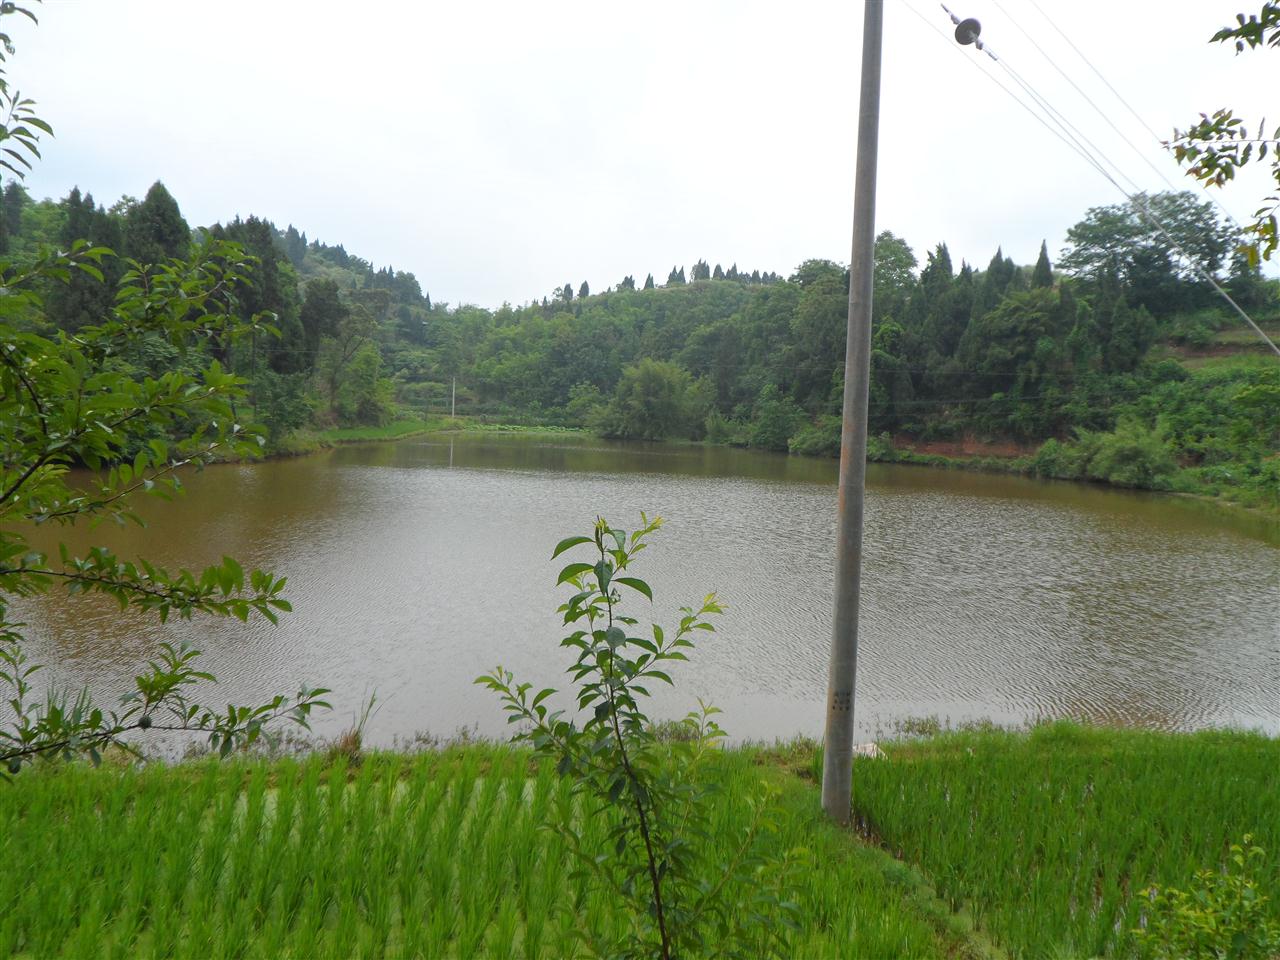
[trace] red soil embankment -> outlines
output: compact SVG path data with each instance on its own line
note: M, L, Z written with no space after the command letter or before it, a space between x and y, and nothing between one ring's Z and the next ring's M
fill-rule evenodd
M908 449L920 454L934 454L951 457L994 457L1010 459L1033 454L1038 447L1025 445L1012 441L983 441L971 436L951 441L919 441L904 435L896 435L894 439L894 447L901 449Z

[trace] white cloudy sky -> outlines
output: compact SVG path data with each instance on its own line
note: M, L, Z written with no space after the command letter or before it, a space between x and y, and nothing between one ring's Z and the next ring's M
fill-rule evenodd
M254 213L416 275L435 300L491 305L534 299L567 282L603 289L628 274L657 276L699 259L785 273L810 256L848 261L862 8L861 2L648 2L643 4L274 0L46 0L38 30L11 23L18 48L10 76L58 131L29 185L34 195L61 197L76 183L106 203L163 179L194 225ZM998 243L1018 262L1033 262L1042 236L1054 254L1087 207L1121 199L1113 188L983 75L1012 83L1000 67L939 37L927 24L951 32L946 16L931 0L887 0L877 227L903 235L920 255L940 239L959 257L984 267ZM1173 182L1192 187L1144 127L1112 96L1036 9L1043 8L1158 133L1225 104L1255 118L1278 105L1280 54L1260 51L1242 55L1204 41L1252 0L954 0L957 12L982 19L984 40L1147 190L1166 186L1029 43L1024 28ZM1222 196L1241 219L1255 208L1266 185L1259 172Z

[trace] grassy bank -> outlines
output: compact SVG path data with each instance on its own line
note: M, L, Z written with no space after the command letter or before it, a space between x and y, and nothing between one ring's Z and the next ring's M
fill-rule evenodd
M939 895L954 905L965 904L995 940L1015 956L1123 956L1134 952L1132 929L1141 923L1142 892L1153 884L1185 888L1198 868L1222 866L1231 845L1250 833L1267 854L1258 886L1271 893L1270 914L1280 922L1280 740L1230 731L1177 735L1054 724L1022 735L995 731L947 734L920 742L891 745L889 761L856 761L854 776L855 809L863 830L907 861L918 865L936 882Z
M416 755L370 754L357 765L323 755L273 761L245 759L132 769L52 768L28 772L0 789L0 851L13 872L27 865L0 918L0 956L565 956L575 953L577 925L605 928L626 923L613 904L570 875L562 837L540 826L570 802L567 782L521 753L490 745L470 745ZM1096 729L1057 724L1028 733L970 732L886 745L889 759L856 762L854 807L870 842L831 827L821 815L810 767L814 748L733 749L718 756L711 772L722 794L711 843L730 849L751 815L743 798L762 777L781 787L774 850L806 849L810 863L794 876L792 894L802 920L790 947L794 957L932 957L1125 955L1132 952L1140 893L1149 883L1186 885L1198 868L1222 864L1228 845L1250 831L1268 852L1259 887L1280 891L1280 740L1237 733L1178 735ZM588 825L599 839L607 824Z
M311 453L340 444L402 440L430 433L450 432L492 434L522 434L556 436L575 435L586 435L586 431L577 428L551 425L535 425L489 422L469 417L428 416L424 417L403 417L383 426L338 427L322 430L301 430L271 443L268 456L296 456Z

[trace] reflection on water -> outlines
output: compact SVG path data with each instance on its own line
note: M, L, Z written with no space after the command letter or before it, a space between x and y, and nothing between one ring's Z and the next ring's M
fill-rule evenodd
M634 526L641 508L668 520L638 570L655 588L654 617L664 622L714 588L730 606L716 634L708 635L661 708L675 714L703 696L726 708L725 727L741 738L821 732L833 587L835 462L717 448L613 444L580 438L447 437L345 448L305 459L213 468L190 479L188 496L175 504L147 503L149 530L73 530L77 543L101 542L173 566L202 566L225 554L287 574L295 612L276 625L202 619L163 627L107 605L54 595L22 605L34 655L55 666L59 679L116 691L163 637L185 637L200 645L228 700L245 700L301 682L335 687L337 711L318 725L326 733L346 725L371 690L385 703L369 729L381 741L423 730L445 735L467 725L497 735L506 729L494 700L470 682L498 662L538 685L563 685L551 545L603 514L617 525ZM864 590L856 717L866 733L908 715L1007 721L1063 715L1173 729L1231 723L1280 732L1280 539L1273 524L1172 498L977 474L873 465L868 473Z

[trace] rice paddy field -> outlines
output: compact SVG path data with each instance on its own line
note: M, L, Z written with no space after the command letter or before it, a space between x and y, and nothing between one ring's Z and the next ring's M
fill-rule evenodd
M607 898L583 890L557 834L541 827L558 806L569 803L568 783L522 754L482 745L410 756L374 754L356 768L318 755L301 760L213 762L110 771L79 765L34 772L0 787L0 855L8 868L0 924L0 957L562 957L582 954L578 925L602 929L625 922ZM825 866L798 874L795 892L805 921L792 942L797 956L978 956L963 922L930 896L919 875L824 823L807 782L757 752L743 750L718 757L716 775L728 798L748 794L763 775L785 786L776 844L781 851L803 846ZM729 849L748 820L746 803L720 805L714 836ZM807 751L796 762L807 769Z
M562 839L544 823L571 808L569 784L522 752L474 743L420 754L367 753L357 764L340 754L94 769L81 764L30 770L0 788L0 856L7 867L0 914L0 957L562 957L582 954L575 930L626 928L615 905L574 876ZM1154 734L1054 725L1027 733L969 732L885 745L890 757L855 764L855 805L864 835L835 829L820 814L811 745L725 750L711 769L721 794L712 840L730 850L751 815L744 798L765 778L780 788L775 849L808 851L791 893L801 916L787 953L796 957L988 957L1129 955L1138 894L1150 882L1184 884L1198 868L1222 863L1228 844L1250 831L1267 851L1265 885L1280 893L1280 741L1240 733Z
M1022 734L994 731L952 733L890 748L890 762L855 761L854 804L863 832L930 875L940 896L952 906L965 906L984 930L1012 956L1127 956L1136 949L1131 930L1142 922L1143 892L1153 884L1185 888L1197 870L1225 864L1230 846L1249 834L1267 853L1257 885L1270 896L1270 913L1280 920L1280 740L1247 733L1215 731L1173 734L1052 724Z

